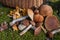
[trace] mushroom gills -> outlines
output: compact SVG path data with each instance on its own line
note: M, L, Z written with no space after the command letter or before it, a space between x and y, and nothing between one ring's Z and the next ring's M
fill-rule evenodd
M60 29L57 29L55 30L50 33L54 34L58 32L60 32Z

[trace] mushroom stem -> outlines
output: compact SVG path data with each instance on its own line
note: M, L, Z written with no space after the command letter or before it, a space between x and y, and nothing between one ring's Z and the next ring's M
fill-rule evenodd
M18 21L21 21L29 17L27 16L23 16L25 17L22 17L18 19L14 20L11 22L10 23L11 27L13 25Z
M29 30L32 26L31 23L25 30L20 33L21 36Z
M42 26L40 26L41 28L44 32L45 33L47 33L46 29Z

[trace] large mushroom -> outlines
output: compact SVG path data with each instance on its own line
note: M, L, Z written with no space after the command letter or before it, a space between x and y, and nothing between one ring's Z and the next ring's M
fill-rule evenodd
M47 5L42 5L39 9L41 15L45 16L43 17L47 16L51 16L53 14L53 10L51 6Z
M48 33L47 33L49 38L53 38L54 34L58 32L60 32L59 22L56 16L52 15L54 16L47 16L47 17L45 21L45 28L47 29Z
M58 28L58 24L59 22L56 16L48 16L45 20L45 26L48 31L54 30L54 29Z
M34 12L35 16L34 14L34 21L40 25L36 26L39 27L46 33L47 32L43 26L42 26L44 19L44 17L43 16L39 14L39 10L36 9Z
M41 22L39 23L43 22L44 19L42 15L39 14L39 10L35 10L34 13L35 14L34 17L34 21L37 22Z

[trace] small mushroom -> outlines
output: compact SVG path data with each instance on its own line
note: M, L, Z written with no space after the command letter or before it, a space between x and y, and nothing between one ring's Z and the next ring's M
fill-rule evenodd
M53 10L51 6L47 5L42 5L39 9L41 15L45 17L45 16L49 16L53 15Z
M6 22L3 22L2 24L1 22L0 31L6 30L8 28L8 24Z
M39 14L39 10L35 10L34 13L35 14L34 17L34 21L37 22L43 22L44 19L42 15Z
M41 27L39 26L37 26L34 30L34 35L37 36L41 31Z
M17 10L15 10L13 15L13 19L17 19L21 17L21 13L20 15L18 8Z
M26 26L29 26L29 20L26 19L21 22L21 23Z
M8 24L5 22L4 21L1 25L1 26L4 30L8 28Z
M18 28L16 24L15 23L12 27L14 31L18 31Z
M23 20L19 26L18 25L19 30L23 30L24 29L28 26L29 26L29 20L25 19L26 20Z
M11 17L12 17L14 13L12 12L14 11L10 11L10 13L6 16Z
M11 23L10 21L10 26L14 25L16 22L21 21L29 17L27 16L23 16L25 17L22 17L12 21Z
M27 9L23 8L25 9L21 9L20 7L20 13L22 16L26 16L27 14Z
M9 15L10 13L11 17L13 15L13 11L10 11Z

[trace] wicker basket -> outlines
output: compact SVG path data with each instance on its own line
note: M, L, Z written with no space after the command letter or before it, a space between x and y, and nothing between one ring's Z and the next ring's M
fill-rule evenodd
M3 3L3 5L6 5L10 7L16 7L17 5L22 8L30 8L34 6L39 7L40 7L41 4L43 4L43 0L0 0L1 3Z

